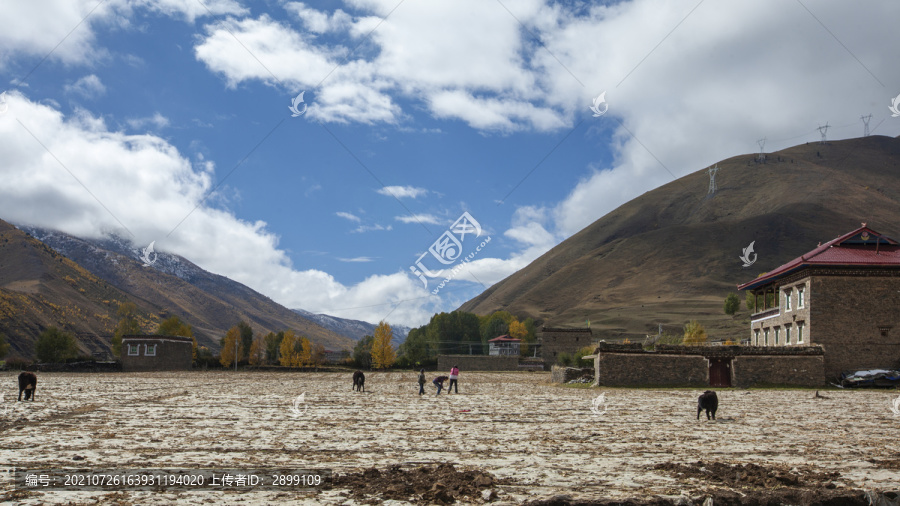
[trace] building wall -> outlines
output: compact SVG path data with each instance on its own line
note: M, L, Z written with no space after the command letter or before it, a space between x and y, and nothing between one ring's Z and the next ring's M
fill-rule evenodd
M769 330L768 346L774 346L775 331L778 330L780 335L777 346L800 345L814 344L810 341L812 327L811 308L814 303L811 278L807 276L784 284L779 287L779 310L777 315L758 320L751 320L750 346L765 346L765 330ZM798 295L799 289L804 289L804 306L799 308ZM785 293L786 289L790 289L791 310L787 310L787 297ZM787 328L791 328L791 344L786 343L785 337ZM798 342L798 329L802 324L803 330L803 343ZM759 333L759 338L757 343L756 334L757 329Z
M765 347L731 346L692 346L658 345L655 351L644 351L640 344L619 344L601 343L595 352L595 376L599 385L612 386L656 386L667 387L680 386L709 387L709 358L731 358L731 385L741 387L771 385L820 387L825 384L824 367L825 350L817 346Z
M444 371L449 373L450 369L456 364L459 368L462 375L466 371L509 371L518 370L518 364L519 360L518 356L495 356L473 355L439 355L437 368L439 372Z
M182 370L190 370L192 365L192 342L187 338L178 339L177 337L135 337L125 336L123 339L121 355L122 369L126 372L153 371ZM145 352L147 344L152 345L156 343L157 347L155 356L145 356ZM139 345L139 355L133 356L128 354L128 345Z
M823 355L809 356L746 355L734 357L732 361L732 384L737 387L768 386L783 385L813 387L824 385L824 359Z
M598 384L604 386L706 386L709 382L708 362L705 357L694 355L667 355L648 353L618 353L602 352L595 359L595 378Z
M578 350L593 343L593 336L590 328L577 328L573 329L551 328L543 328L541 332L540 345L541 343L541 354L545 363L548 368L557 362L558 355L561 353L573 353Z
M824 374L829 379L838 379L840 372L876 368L900 368L900 277L880 276L814 276L812 283L812 296L810 300L810 319L817 323L810 339L825 348Z

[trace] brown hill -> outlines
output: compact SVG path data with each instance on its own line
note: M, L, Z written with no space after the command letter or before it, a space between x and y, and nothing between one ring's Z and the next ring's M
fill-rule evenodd
M583 327L588 319L595 335L603 339L643 339L646 334L656 334L658 322L669 332L678 332L689 319L699 319L707 328L711 339L749 338L749 314L742 300L741 311L733 317L723 314L723 298L739 284L776 267L864 223L891 237L900 236L900 139L873 136L824 144L811 143L768 154L766 163L756 163L756 154L736 156L718 163L717 193L708 197L709 177L705 169L689 174L626 203L564 241L525 267L459 307L483 315L502 308L522 317L529 316L550 327ZM739 257L752 240L758 257L753 265L745 269Z
M53 324L75 334L81 343L82 351L97 355L107 354L116 322L115 312L120 301L133 301L142 313L142 328L151 333L162 319L175 315L193 326L198 343L218 350L219 340L230 327L242 320L250 323L255 335L291 329L330 349L352 349L352 340L316 324L240 283L208 272L179 256L161 253L153 267L146 267L117 239L94 241L83 240L63 233L31 228L26 229L41 241L0 219L0 331L9 337L15 354L32 357L33 343L44 328Z

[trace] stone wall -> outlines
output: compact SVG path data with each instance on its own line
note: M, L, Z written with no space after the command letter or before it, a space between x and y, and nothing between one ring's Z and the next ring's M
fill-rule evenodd
M810 308L810 339L812 343L820 344L825 348L824 375L830 379L837 379L841 372L877 368L900 368L900 277L876 276L813 276L808 301Z
M650 353L626 353L604 352L598 354L595 359L595 378L598 384L604 386L705 386L709 384L707 359L699 355L674 355Z
M439 355L437 368L438 372L446 372L448 375L450 370L455 364L459 367L461 375L466 371L513 371L518 370L519 357L515 356L496 356L474 355Z
M824 385L824 355L801 356L743 355L734 358L732 363L733 385L738 387L767 386L777 386L788 385L793 386L816 387Z
M653 351L645 351L640 344L615 344L601 343L596 347L595 362L595 377L599 385L612 386L656 386L671 387L678 386L705 387L709 385L709 358L732 359L732 385L740 387L774 385L815 387L825 384L824 364L825 354L823 348L816 346L797 347L715 346L688 346L660 345Z
M587 376L593 378L594 376L594 370L590 368L577 368L555 365L551 367L551 382L556 383L565 383L569 381Z
M593 335L590 328L554 328L546 327L541 329L539 341L541 345L541 355L545 364L549 367L556 363L559 353L573 353L580 349L593 343Z

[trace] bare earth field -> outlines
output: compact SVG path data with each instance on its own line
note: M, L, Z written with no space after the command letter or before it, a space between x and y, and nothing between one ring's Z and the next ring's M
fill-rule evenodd
M718 421L696 420L696 399L701 390L570 388L549 384L549 373L462 373L459 395L435 395L429 379L426 396L418 396L415 373L368 373L365 393L352 392L350 373L217 372L106 374L40 373L35 403L16 402L16 372L0 374L0 466L24 468L223 468L300 467L334 470L335 482L324 490L280 491L166 491L34 492L15 490L8 471L2 475L0 502L19 504L297 504L457 503L613 504L704 504L817 504L832 495L865 497L851 490L900 490L900 418L890 410L897 391L829 391L819 400L811 390L719 390ZM606 402L594 413L591 402L602 392ZM298 395L305 394L297 415L291 409ZM831 504L870 504L845 498Z

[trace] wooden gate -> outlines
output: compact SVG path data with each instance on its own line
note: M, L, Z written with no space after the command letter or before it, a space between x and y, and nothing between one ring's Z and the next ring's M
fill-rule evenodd
M709 358L709 382L711 387L731 387L731 358Z

